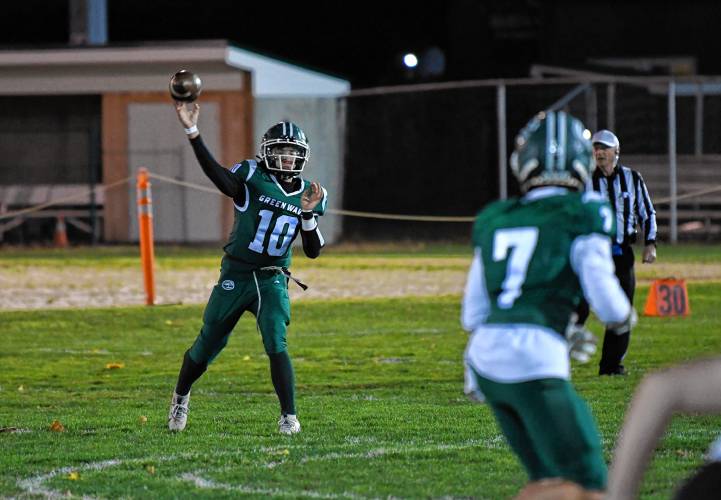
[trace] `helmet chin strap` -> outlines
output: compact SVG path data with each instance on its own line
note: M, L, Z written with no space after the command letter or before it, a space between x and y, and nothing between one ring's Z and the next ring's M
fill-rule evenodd
M291 173L286 173L288 174L277 172L276 174L279 179L280 180L284 182L292 182L297 176Z
M281 168L272 171L280 181L285 183L289 183L293 182L295 178L299 175L299 172L295 172L294 170L287 170L283 169L281 164ZM281 162L282 165L282 160L277 160Z
M298 176L303 170L297 170L294 168L299 160L297 157L293 156L279 155L275 155L275 168L274 172L280 179L287 180L291 180ZM292 159L293 163L290 170L283 168L283 157L288 157Z

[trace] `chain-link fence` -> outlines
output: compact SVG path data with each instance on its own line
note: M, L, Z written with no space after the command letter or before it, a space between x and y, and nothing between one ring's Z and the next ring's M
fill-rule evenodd
M470 216L494 198L517 194L515 181L509 178L507 162L516 133L537 111L562 108L584 121L590 130L611 128L621 140L621 162L642 172L657 208L661 237L672 240L688 238L714 238L721 230L721 141L718 116L721 111L721 78L672 79L665 77L583 77L465 82L373 89L353 92L347 99L347 124L344 204L347 209L400 214ZM343 234L350 239L371 239L468 238L470 223L421 222L345 217Z
M519 194L507 165L516 132L539 110L563 109L580 118L591 131L609 127L621 141L621 162L641 172L647 184L658 213L660 237L667 240L718 239L721 229L721 78L615 77L573 77L459 82L369 89L351 92L340 107L345 117L344 160L336 171L344 186L342 195L332 191L330 217L342 217L342 240L468 240L472 216L487 203L497 198ZM0 142L4 154L0 199L0 212L37 204L27 192L16 207L9 186L38 191L39 183L55 189L102 184L98 127L97 102L72 99L51 116L62 134L49 127L42 117L48 102L38 103L32 119L22 118L22 108L30 99L6 102L15 111L16 121L5 124ZM190 152L185 144L178 154L159 151L124 151L135 168L139 162L162 173L165 163L176 180L189 180L186 170L177 170L177 157ZM21 243L35 240L42 234L51 238L54 220L48 219L21 226L0 217L0 233L5 232L5 241ZM87 211L77 227L80 242L102 234L96 217L102 217L102 200L86 199L63 208ZM184 201L188 187L159 186L157 197ZM173 222L180 242L190 225ZM215 197L193 192L200 207ZM70 113L67 124L61 120L65 111Z

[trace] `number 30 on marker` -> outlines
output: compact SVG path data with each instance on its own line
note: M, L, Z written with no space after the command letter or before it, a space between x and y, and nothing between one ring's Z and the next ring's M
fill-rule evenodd
M644 314L648 316L687 316L690 312L690 307L685 280L677 279L664 279L654 281L651 285L650 292L644 310Z

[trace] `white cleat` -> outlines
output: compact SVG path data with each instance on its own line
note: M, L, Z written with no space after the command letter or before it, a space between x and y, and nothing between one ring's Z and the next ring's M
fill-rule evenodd
M171 403L168 419L168 426L170 431L182 431L186 427L189 403L189 392L186 396L181 396L174 392Z
M279 432L282 434L289 435L299 433L301 429L301 426L298 420L296 415L292 415L282 415L281 416L278 422L279 428Z

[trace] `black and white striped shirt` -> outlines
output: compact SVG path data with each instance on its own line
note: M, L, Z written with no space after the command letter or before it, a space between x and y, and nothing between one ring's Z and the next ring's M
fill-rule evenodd
M609 178L598 167L594 172L592 178L593 189L608 197L609 201L616 217L617 231L613 242L622 245L630 245L636 241L637 225L643 225L644 241L646 245L655 243L657 230L656 213L646 186L640 174L628 167L618 164Z

